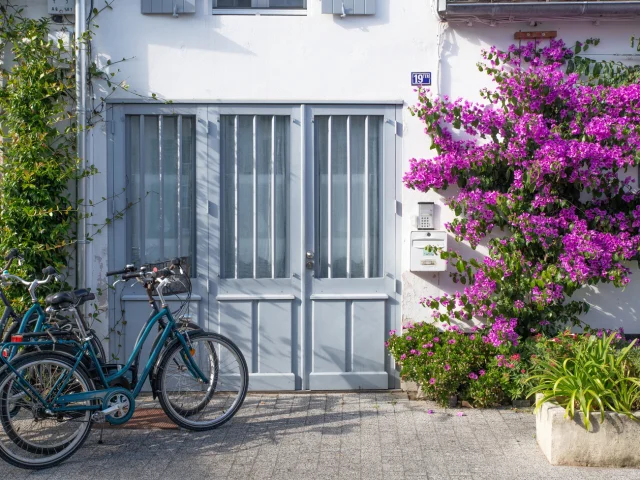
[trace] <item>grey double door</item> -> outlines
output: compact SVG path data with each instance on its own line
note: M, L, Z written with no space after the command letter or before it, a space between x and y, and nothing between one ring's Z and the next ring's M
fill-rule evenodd
M396 208L397 106L217 106L166 107L165 116L177 112L193 119L194 167L191 180L193 209L192 222L183 217L180 224L190 242L193 238L195 317L203 327L229 336L244 352L250 372L251 390L297 390L384 389L398 385L383 347L387 331L398 326L397 282L398 246L396 240L398 218ZM137 112L127 105L122 118ZM190 237L184 225L193 225ZM187 211L179 204L177 211Z

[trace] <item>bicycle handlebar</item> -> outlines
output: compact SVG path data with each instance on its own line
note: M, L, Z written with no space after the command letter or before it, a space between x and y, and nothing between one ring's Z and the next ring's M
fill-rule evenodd
M9 251L8 253L4 258L5 261L9 261L21 256L18 250L19 249L14 248L10 250Z
M16 258L21 259L22 257L18 249L12 248L4 258L7 262L5 266L4 270L8 270L11 266L13 262Z
M0 276L1 280L6 280L13 279L18 281L23 284L23 285L30 286L32 282L27 281L16 275L10 274L7 272L3 272Z
M128 264L124 269L109 271L106 274L106 276L110 276L128 273L135 271L135 266L132 264Z
M165 268L155 272L151 271L140 271L122 274L122 280L126 281L131 279L138 278L147 278L153 280L166 277L173 275L173 272L169 268Z

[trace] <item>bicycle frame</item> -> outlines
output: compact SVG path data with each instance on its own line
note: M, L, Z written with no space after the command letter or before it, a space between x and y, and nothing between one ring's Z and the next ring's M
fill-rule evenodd
M20 334L25 333L29 320L34 313L37 313L38 319L33 330L35 332L40 332L44 324L46 317L45 313L40 304L36 302L27 310L22 319L16 334ZM5 316L9 316L12 315L14 319L18 319L18 316L7 303L7 307L0 322L5 321ZM8 356L8 361L11 361L15 356L19 348L10 348L10 352ZM8 344L2 344L2 348L0 350L4 350L4 347ZM13 343L8 346L13 347ZM4 331L3 327L0 331Z
M204 383L210 382L193 359L185 337L175 328L176 324L168 307L164 306L159 312L148 320L125 366L110 376L105 376L102 368L98 368L98 374L105 389L59 396L59 393L52 399L44 398L27 382L9 362L0 356L0 362L4 363L17 377L18 383L23 391L36 397L50 413L61 413L69 411L101 410L103 405L92 405L68 406L69 403L104 399L114 389L108 387L111 382L125 375L133 365L152 329L162 318L166 317L167 321L159 340L153 350L138 382L132 393L135 398L140 394L142 387L161 352L167 339L173 334L181 344L183 349L183 357L187 360L186 365L191 373ZM74 345L78 347L73 368L64 376L58 379L49 392L61 392L65 388L80 364L84 355L88 354L96 367L101 365L90 342L85 341L81 344L73 340L50 341L14 342L12 346L38 346L56 343Z

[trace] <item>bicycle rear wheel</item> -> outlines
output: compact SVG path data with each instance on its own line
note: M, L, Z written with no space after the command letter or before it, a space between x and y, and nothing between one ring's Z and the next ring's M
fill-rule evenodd
M157 384L159 401L166 414L178 425L188 430L201 431L216 428L231 419L242 405L248 389L248 371L245 359L238 347L228 339L218 334L202 332L190 336L189 352L192 358L207 380L206 384L201 382L198 376L194 374L181 343L176 343L167 349L160 362L157 373Z
M38 399L18 385L18 376L7 369L0 376L0 423L3 429L0 433L0 456L10 463L21 468L40 469L51 467L69 458L85 441L91 429L91 411L79 411L54 414L48 412ZM22 356L15 360L13 365L22 379L43 396L52 393L66 394L93 391L94 385L82 364L72 373L74 362L66 356L48 352L40 352ZM11 414L18 402L21 407L17 414ZM66 377L70 378L66 385L58 380ZM89 405L89 402L73 404L77 406Z

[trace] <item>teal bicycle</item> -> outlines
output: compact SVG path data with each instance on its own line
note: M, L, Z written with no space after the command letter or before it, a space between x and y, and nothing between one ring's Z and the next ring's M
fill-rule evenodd
M152 390L167 416L180 427L197 432L216 428L231 419L242 405L248 388L248 369L243 355L235 344L221 335L191 328L185 329L173 317L164 295L164 290L173 291L172 286L179 274L179 261L167 269L129 268L121 271L123 281L134 279L143 284L152 310L125 365L114 371L98 360L89 335L76 310L83 300L71 292L63 292L47 297L47 312L52 314L67 310L76 319L81 341L68 332L51 329L36 338L27 338L11 343L12 347L41 347L47 344L47 350L21 355L11 361L0 357L0 366L4 365L0 374L0 457L18 467L33 469L48 468L66 460L80 448L89 434L93 423L107 422L116 425L124 424L132 417L138 397L146 380L150 377ZM130 375L142 348L157 324L159 329L150 357L139 377ZM54 351L56 346L72 346L74 354ZM90 360L94 373L86 365L86 357ZM160 299L159 307L154 295Z

